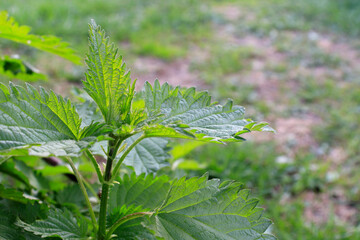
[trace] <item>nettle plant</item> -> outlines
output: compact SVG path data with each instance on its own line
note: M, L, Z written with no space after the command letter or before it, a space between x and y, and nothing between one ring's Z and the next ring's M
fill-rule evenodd
M0 86L0 169L1 173L0 198L0 239L100 239L201 239L205 240L216 239L276 239L271 235L264 233L272 222L262 216L263 209L256 207L258 200L249 198L249 193L240 183L215 179L208 180L208 176L174 179L164 175L155 175L158 170L167 165L169 139L178 138L220 143L244 141L240 135L252 131L273 131L266 123L259 123L243 118L244 108L229 101L223 106L212 102L207 92L196 92L194 88L185 89L171 87L166 83L162 85L157 81L153 84L145 83L144 92L135 93L135 84L117 52L116 48L97 24L93 21L90 25L89 50L86 61L87 69L83 92L76 96L82 101L75 105L69 100L43 89L38 90L28 84L26 88L10 84ZM72 184L64 180L65 176L76 183ZM44 166L45 162L53 166Z

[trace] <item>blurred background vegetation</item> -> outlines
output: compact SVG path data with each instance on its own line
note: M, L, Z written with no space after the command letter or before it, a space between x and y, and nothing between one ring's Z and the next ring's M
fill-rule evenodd
M269 122L277 131L276 135L256 134L243 144L215 145L205 145L191 151L196 144L175 146L172 168L176 169L176 175L197 175L209 172L211 176L242 181L260 199L260 203L267 209L266 213L275 223L271 231L281 239L289 240L298 239L310 240L360 239L360 170L360 40L360 1L356 0L234 0L230 1L212 0L199 1L195 0L107 0L67 0L59 1L37 0L13 0L0 2L0 10L5 10L21 24L31 26L34 34L58 36L70 44L83 57L87 48L87 24L92 17L117 41L133 76L137 78L139 90L144 81L167 81L174 85L196 86L200 89L208 89L220 102L231 96L237 104L247 107L248 117ZM72 86L80 86L84 68L68 61L0 38L0 55L18 54L23 59L32 63L50 78L47 82L40 81L35 83L53 88L56 92L69 95ZM2 77L3 82L15 79Z

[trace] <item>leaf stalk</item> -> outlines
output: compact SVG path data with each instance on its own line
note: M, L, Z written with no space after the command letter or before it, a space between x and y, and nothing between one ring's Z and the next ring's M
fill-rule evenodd
M71 167L78 182L81 190L84 196L87 206L88 206L91 219L94 229L97 229L97 223L95 215L91 204L85 187L80 172L79 172L74 164L74 163L70 157L66 157L67 160Z

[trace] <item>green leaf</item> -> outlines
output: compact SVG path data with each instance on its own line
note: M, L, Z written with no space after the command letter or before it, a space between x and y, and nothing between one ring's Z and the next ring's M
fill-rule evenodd
M21 204L21 203L8 200L2 200L0 203L0 240L40 240L41 238L36 236L31 233L24 232L18 227L13 224L17 218L23 219L24 221L31 222L35 221L36 217L46 216L47 210L47 205L41 205L37 203L33 203Z
M135 82L131 85L130 73L126 71L126 65L122 62L122 58L117 54L117 50L114 44L109 42L109 39L104 32L93 20L89 27L89 52L87 56L86 62L88 69L86 73L86 80L83 82L85 91L92 97L99 107L102 114L107 123L131 123L130 116L131 102L135 92Z
M141 219L134 219L122 225L119 228L118 227L114 233L117 236L111 239L118 240L155 240L159 239L155 237L152 231L148 229L141 224Z
M47 80L47 79L46 75L40 73L40 71L29 64L28 63L17 58L11 57L5 55L0 58L0 74L8 77L12 79L17 79L25 81L32 81Z
M92 101L87 100L81 103L77 104L76 105L76 109L78 113L82 120L82 124L81 127L89 126L90 125L94 122L99 122L103 120L101 113L98 110L96 103Z
M147 82L145 88L145 97L146 109L150 119L153 119L152 124L163 125L167 128L172 128L178 132L178 135L173 134L173 137L180 137L182 133L184 138L188 138L192 133L196 139L217 142L228 141L240 141L245 140L238 135L252 131L274 131L264 123L257 123L248 119L244 119L244 108L240 106L234 106L230 99L224 106L211 103L211 97L205 92L196 92L194 88L191 88L181 91L179 87L173 89L166 83L162 85L156 80L153 87ZM145 127L145 133L151 136L170 136L167 132L159 131L157 126L151 129L151 124L150 127Z
M233 182L225 182L221 184L218 179L207 180L206 176L188 179L183 178L170 182L167 176L157 177L131 174L133 175L124 175L119 184L115 184L110 193L109 204L110 211L118 211L117 207L122 206L136 206L142 209L137 212L152 212L152 216L149 223L144 217L141 218L143 225L147 226L156 232L157 236L166 239L182 240L185 239L208 240L229 239L243 239L250 240L265 239L272 240L277 239L271 235L264 234L267 228L271 225L271 221L262 217L263 210L256 207L258 200L249 198L249 190L243 189L241 184ZM131 214L126 212L121 216ZM132 209L131 213L137 210Z
M83 196L79 185L77 184L73 184L67 186L63 189L58 192L57 191L56 199L59 204L73 204L81 206L84 201L84 197Z
M57 209L49 211L47 219L43 220L38 220L33 223L29 224L24 222L20 220L17 221L16 225L36 235L40 235L42 237L60 237L66 240L72 240L85 239L87 231L87 224L85 220L81 219L77 219L68 211L64 211Z
M21 192L15 189L11 188L6 189L3 185L0 184L0 198L8 199L11 200L23 203L26 203L30 201L34 201L34 198L31 199L24 196L23 192Z
M114 184L114 185L110 192L109 196L109 209L115 209L120 206L124 205L131 206L131 205L140 206L144 209L153 209L161 205L165 198L170 186L169 178L166 176L155 177L150 174L146 176L143 174L136 176L136 174L124 175L124 177L120 179L118 184Z
M244 239L248 240L265 239L276 239L276 238L263 232L271 225L271 221L265 218L261 218L261 214L262 210L256 207L258 201L255 199L249 199L247 190L242 189L238 183L222 184L217 179L209 180L204 176L200 178L192 178L187 180L184 178L174 181L163 204L155 210L155 214L152 218L152 225L158 234L166 239L182 240L189 239L203 240L234 239Z
M123 163L124 165L132 167L137 174L146 173L151 173L155 172L161 168L169 165L167 161L171 156L167 152L171 149L167 146L169 141L163 138L145 138L138 143L130 152L125 158ZM102 156L106 158L106 156L103 149L107 149L107 142L105 141L94 144L91 150L94 154ZM140 137L140 134L137 134L130 137L125 140L122 148L125 144L128 148L134 141ZM122 154L120 153L115 160L115 165Z
M196 141L187 141L187 142L180 144L175 145L171 150L170 152L172 156L173 159L176 160L184 157L196 148L206 144L206 142Z
M4 38L36 48L40 50L46 51L57 55L73 62L73 63L80 64L81 58L76 54L74 50L68 47L69 44L61 41L61 39L54 36L39 36L30 34L30 27L26 26L21 26L11 17L9 17L7 11L0 11L0 38Z
M114 233L117 236L111 239L120 240L134 240L145 239L149 240L156 239L153 232L146 228L142 223L144 219L140 218L136 218L126 222L118 227ZM130 214L138 212L142 212L143 210L140 206L136 207L132 204L129 208L125 205L120 206L122 207L118 207L112 210L111 214L107 217L107 224L110 228L118 220Z
M169 179L167 176L155 177L152 175L145 176L145 173L137 177L135 173L131 175L125 175L123 178L119 179L119 183L116 183L111 190L109 196L109 211L113 213L108 218L109 220L108 225L110 226L115 223L116 220L132 213L145 211L149 209L153 209L162 204L170 187ZM120 240L131 239L156 239L152 232L144 227L144 223L145 218L137 218L120 225L114 233L118 236L114 238Z
M16 169L23 173L27 178L28 179L31 186L38 190L48 190L50 189L49 184L50 182L37 171L32 167L28 166L27 163L26 163L22 161L14 161L16 166ZM27 162L27 159L23 159Z
M9 162L5 162L2 164L0 164L0 172L8 175L21 182L26 185L27 188L31 188L31 186L28 179L24 173L18 170L13 162L7 161Z
M64 99L52 92L48 93L42 88L38 91L30 85L25 88L11 84L8 89L5 85L0 84L0 155L25 155L48 156L52 155L59 156L78 156L83 148L87 148L94 138L89 138L79 141L80 139L92 134L99 124L94 124L81 130L81 120L74 107L69 100Z
M163 138L145 138L138 144L132 150L126 157L123 163L128 166L132 166L137 174L146 173L150 173L155 172L161 168L169 165L167 161L170 157L168 153L169 147L167 147L168 143L168 140ZM138 134L126 139L126 143L129 147L139 136Z
M3 214L0 210L0 240L17 240L21 239L20 233L19 232L17 228L16 230L16 227L12 225L12 223L6 214Z

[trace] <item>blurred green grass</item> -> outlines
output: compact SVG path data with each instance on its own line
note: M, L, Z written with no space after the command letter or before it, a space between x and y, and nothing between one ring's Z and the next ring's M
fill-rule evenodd
M52 2L45 0L32 0L28 1L20 0L4 1L1 4L1 9L6 10L21 24L32 26L34 34L53 34L60 37L69 42L82 53L85 52L87 44L87 25L91 19L95 19L112 37L114 41L135 43L132 50L137 54L151 55L162 58L167 59L183 55L189 42L200 40L207 35L210 30L209 24L211 20L212 16L208 10L207 5L195 0L181 0L177 1L173 0L166 1L156 0L152 1L142 0L124 0L120 1L114 0L105 1L93 0L82 1L78 0L68 0Z

